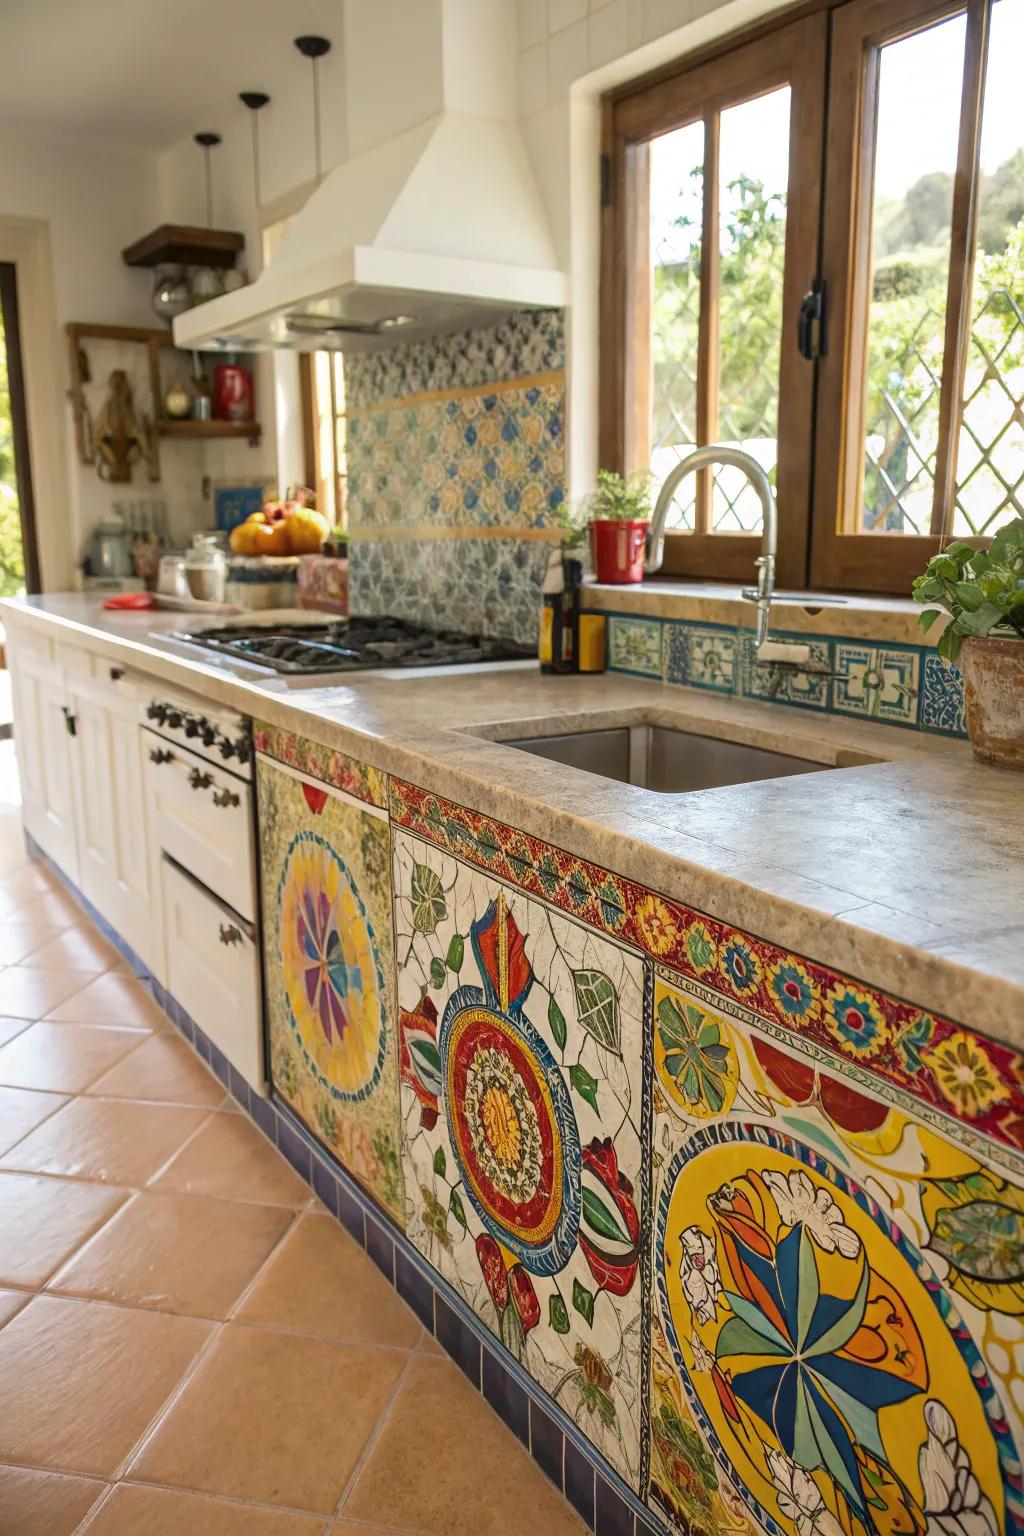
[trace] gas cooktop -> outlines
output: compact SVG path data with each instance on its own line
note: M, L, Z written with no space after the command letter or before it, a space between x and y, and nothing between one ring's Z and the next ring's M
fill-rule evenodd
M376 669L445 666L524 659L532 655L530 649L507 640L470 636L447 630L433 631L397 618L350 618L318 624L230 625L176 633L173 638L235 660L287 675L310 675Z

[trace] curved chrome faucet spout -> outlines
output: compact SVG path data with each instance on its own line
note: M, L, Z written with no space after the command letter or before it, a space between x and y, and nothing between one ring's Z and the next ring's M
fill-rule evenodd
M665 528L668 512L680 484L687 475L720 464L738 468L745 474L761 502L763 515L762 552L755 562L757 573L757 589L743 591L743 597L756 603L758 611L756 641L759 648L767 637L774 583L777 546L777 507L768 476L762 467L750 454L726 444L712 444L690 453L672 469L662 485L652 516L645 569L648 574L659 570L663 561Z

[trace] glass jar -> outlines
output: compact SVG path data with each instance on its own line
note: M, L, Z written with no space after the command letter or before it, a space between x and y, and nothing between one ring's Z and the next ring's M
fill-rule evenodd
M193 536L192 543L185 556L185 573L189 590L193 598L202 601L222 603L224 598L227 569L227 559L220 534L199 534Z

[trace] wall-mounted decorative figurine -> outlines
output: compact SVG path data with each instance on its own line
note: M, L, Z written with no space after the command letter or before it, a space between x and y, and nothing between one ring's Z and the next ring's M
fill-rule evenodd
M124 369L117 368L109 374L106 399L96 415L93 425L93 435L95 458L100 478L112 483L126 483L131 481L133 464L140 458L149 458L152 453L152 422L147 416L136 412L131 384Z

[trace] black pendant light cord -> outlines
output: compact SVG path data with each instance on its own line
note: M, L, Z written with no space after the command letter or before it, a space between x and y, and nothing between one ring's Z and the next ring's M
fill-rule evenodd
M316 182L320 182L322 178L322 155L319 77L319 60L330 51L331 42L320 36L305 35L294 39L294 45L302 55L310 60L312 65L315 159Z
M257 91L244 91L239 93L240 100L251 111L252 147L254 200L258 215L261 207L261 175L258 115L260 110L270 102L269 94Z
M213 228L213 199L212 182L211 149L221 143L221 135L214 132L197 132L194 136L194 141L202 147L204 153L205 169L206 217L208 228Z

